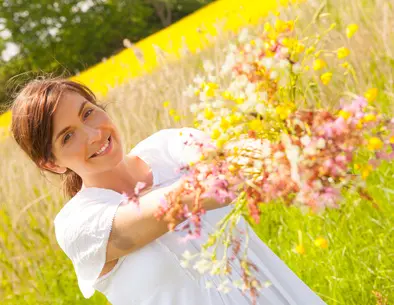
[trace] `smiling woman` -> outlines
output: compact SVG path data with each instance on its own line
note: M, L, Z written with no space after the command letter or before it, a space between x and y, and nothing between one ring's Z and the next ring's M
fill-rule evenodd
M192 138L202 141L209 139L208 135L197 129L185 127L160 130L139 143L127 155L123 151L120 133L103 107L97 104L94 94L86 86L63 79L33 80L23 88L16 98L12 108L12 120L11 131L16 141L40 169L65 176L66 194L72 197L57 214L54 221L55 233L58 244L72 261L81 291L86 298L91 297L95 290L102 292L113 305L139 304L144 305L195 305L206 304L243 305L250 304L250 298L240 289L234 289L228 293L222 291L215 275L204 275L195 270L183 269L181 262L184 251L195 254L201 250L201 240L189 240L179 243L179 235L169 232L169 221L175 217L170 214L158 220L156 216L164 196L173 191L177 192L181 186L182 171L176 171L201 158L197 151L185 144ZM304 284L252 231L249 235L250 240L248 254L261 272L258 276L259 283L270 283L263 287L256 304L279 305L321 305L326 304ZM203 240L215 230L216 224L228 214L231 198L218 199L210 195L203 198L201 203L207 213L202 220L204 225ZM198 198L193 193L182 196L181 203L190 210ZM126 200L124 194L142 191L138 207ZM226 280L237 281L242 273L239 265L230 264L234 270ZM247 222L241 218L236 226L242 231L248 230ZM226 187L230 190L238 191L237 185L229 181ZM213 291L206 288L206 283L214 283L217 289ZM175 219L175 226L188 219Z
M62 175L65 193L69 196L75 195L82 186L82 179L71 167L62 166L63 160L68 159L68 155L73 156L72 161L77 157L76 152L83 149L78 142L82 136L95 137L94 124L97 124L97 115L92 115L93 110L99 112L104 116L104 107L97 104L94 93L87 87L78 83L59 78L49 80L33 80L20 91L12 106L12 114L11 131L16 141L38 167ZM81 129L87 131L81 136ZM74 126L68 125L75 122Z

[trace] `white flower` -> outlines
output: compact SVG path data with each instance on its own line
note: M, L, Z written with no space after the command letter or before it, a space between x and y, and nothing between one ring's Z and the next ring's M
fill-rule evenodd
M181 260L180 263L181 267L186 268L190 267L189 266L189 261L187 260Z
M258 103L255 107L256 112L262 115L264 114L265 110L265 105L262 103Z
M208 290L209 289L211 288L214 287L213 283L211 281L207 281L205 284L205 286Z
M277 71L271 71L270 74L270 79L275 80L277 79L279 75Z
M212 106L215 108L221 108L225 106L225 102L220 100L216 100L216 101L212 103Z
M203 68L205 72L210 73L214 71L215 70L215 66L213 65L212 61L208 60L204 60L203 63Z
M194 256L190 253L191 252L187 250L183 252L182 256L184 259L189 260L193 258Z
M292 70L294 74L299 74L302 70L301 64L299 63L297 63L292 66Z
M195 103L194 103L190 105L189 108L192 113L196 113L199 109L199 105Z
M242 43L246 42L249 38L248 28L247 30L247 28L243 28L240 32L238 37L238 41L241 43Z
M286 56L289 54L289 49L287 48L282 47L280 50L281 55Z
M283 59L279 61L278 66L281 69L285 69L289 67L290 65L289 61L284 59Z
M212 263L211 264L208 260L202 259L201 259L194 264L193 268L199 272L201 274L205 273L207 271L212 268L211 267Z
M326 141L322 138L319 138L317 142L317 148L322 149L324 149L326 145Z
M304 135L304 136L300 138L301 143L305 146L309 145L311 141L311 139L308 135Z
M199 85L200 85L204 82L204 78L199 75L197 75L193 80L193 82Z
M272 67L274 62L272 58L270 57L265 57L261 60L261 64L268 70L272 68L270 67Z

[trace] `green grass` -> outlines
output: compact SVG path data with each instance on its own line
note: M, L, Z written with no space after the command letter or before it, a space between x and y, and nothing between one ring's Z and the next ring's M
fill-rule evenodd
M394 194L394 168L392 164L385 164L367 178L367 187L374 200L374 204L353 194L345 193L341 209L328 211L322 215L303 215L296 207L288 208L273 204L264 206L262 221L255 228L258 234L277 255L310 287L329 304L337 305L394 304L394 206L392 202ZM1 177L0 202L0 299L2 305L29 304L107 304L105 298L97 292L92 299L85 300L79 290L71 261L65 255L58 246L54 236L53 219L64 203L58 178L48 175L42 176L10 138L0 146ZM339 69L335 70L333 81L335 92L320 85L315 90L327 107L335 105L341 92L350 91L361 94L369 87L376 86L380 92L377 104L384 112L392 114L394 95L394 9L392 4L383 0L330 0L326 1L308 1L299 8L284 11L283 16L293 17L299 14L299 28L304 28L309 22L314 21L306 34L311 35L336 22L338 27L321 43L321 48L335 49L345 45L350 48L352 54L349 60L355 68L358 78L357 82L342 83ZM159 129L170 127L192 126L192 118L181 94L184 88L201 69L202 58L211 58L219 67L223 61L222 45L230 37L224 36L213 48L163 67L152 74L144 76L111 91L102 102L109 103L108 111L123 132L125 147L127 151L136 143ZM161 103L168 99L173 107L184 116L180 122L174 123L169 114L164 111ZM357 23L361 28L351 41L343 34L348 23ZM301 232L306 254L297 254L292 250L299 242L299 232ZM317 248L313 242L319 236L328 240L328 249ZM378 291L388 301L379 303L372 291ZM311 97L307 104L314 106L314 101Z

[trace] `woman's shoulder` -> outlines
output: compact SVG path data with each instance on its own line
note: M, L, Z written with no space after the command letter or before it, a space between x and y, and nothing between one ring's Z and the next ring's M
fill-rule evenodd
M81 190L64 205L54 218L54 227L56 236L61 247L64 249L64 236L73 231L79 231L88 224L101 221L107 210L112 214L111 210L115 210L122 201L122 195L112 190L101 188L90 187Z

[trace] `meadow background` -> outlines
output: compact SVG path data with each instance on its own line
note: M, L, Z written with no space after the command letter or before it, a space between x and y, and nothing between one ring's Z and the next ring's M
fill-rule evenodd
M298 209L269 204L263 207L263 221L254 228L263 241L310 287L328 304L394 304L394 174L394 165L385 163L377 171L370 174L367 179L368 190L373 196L373 203L352 194L345 194L346 203L342 209L328 211L322 215L303 215ZM41 174L18 148L11 138L7 138L0 145L1 167L0 188L0 303L5 305L24 304L107 304L105 298L97 292L92 299L85 300L79 291L71 262L56 244L53 228L53 219L64 203L60 183L55 176ZM377 104L386 113L393 115L394 89L394 5L387 0L336 0L318 1L308 0L299 5L281 9L281 17L292 19L298 16L297 28L305 30L305 35L319 34L335 22L336 27L321 43L320 48L333 50L345 46L351 50L349 61L354 67L358 80L346 84L340 81L341 69L334 70L333 84L329 88L324 85L313 87L313 93L319 95L324 108L336 108L342 91L350 91L361 94L371 87L379 88ZM110 90L106 96L101 98L102 103L107 104L111 116L123 131L125 150L129 150L138 142L159 129L171 127L193 126L193 120L182 92L197 74L203 72L202 65L204 59L211 59L219 69L224 60L223 47L236 38L233 33L224 32L215 38L207 36L210 46L194 54L185 55L176 61L164 52L157 51L156 56L160 64L159 68L150 73L133 79ZM350 41L345 33L347 24L356 23L360 29ZM260 24L251 26L249 31L257 33L261 32L264 21L274 17L268 15ZM321 247L314 242L321 237L327 242L327 247ZM169 102L171 111L163 107L164 100ZM314 106L312 95L306 106ZM305 251L294 251L301 243ZM179 115L180 120L174 120L174 115Z

